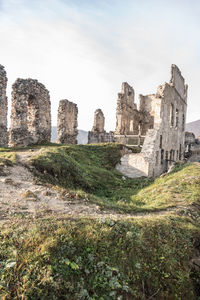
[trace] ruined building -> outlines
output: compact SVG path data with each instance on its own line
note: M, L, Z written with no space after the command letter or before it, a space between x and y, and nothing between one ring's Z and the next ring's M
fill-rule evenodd
M144 140L144 137L148 129L153 128L153 120L154 120L152 103L153 99L153 95L143 96L139 95L140 102L139 103L139 109L137 109L137 105L135 102L135 93L133 88L129 84L125 82L126 83L122 83L122 91L118 95L116 114L116 124L115 135L114 137L116 142L127 144L142 145Z
M60 100L59 104L58 113L57 123L58 139L58 143L65 144L77 144L77 136L78 132L77 128L78 124L77 122L78 110L77 105L67 100Z
M185 125L187 102L187 85L185 85L185 81L176 65L172 65L171 70L171 78L170 82L159 86L155 94L144 96L140 95L139 110L132 106L132 112L130 110L130 101L127 92L124 93L126 100L122 97L119 97L118 102L118 107L123 106L121 110L117 109L117 126L115 134L115 139L120 141L120 134L124 132L125 144L131 144L131 139L140 139L140 135L144 139L141 153L135 154L128 154L122 157L121 164L117 164L117 169L121 172L130 177L151 176L157 176L168 170L170 164L178 160L182 160L184 152L185 129ZM130 111L130 115L128 117L128 124L124 122L126 111L126 116L128 111ZM138 132L138 136L134 135ZM133 113L135 117L132 118Z
M175 161L183 159L185 147L188 143L186 138L186 143L185 145L185 125L187 101L187 86L177 66L172 65L170 82L159 86L156 93L144 96L139 94L139 101L138 108L135 102L135 93L133 88L126 82L122 84L122 90L118 95L116 115L116 131L107 133L104 128L105 120L103 113L100 109L95 111L93 127L88 136L89 140L88 143L113 142L119 142L127 145L140 147L141 153L130 153L123 156L120 163L115 167L123 174L130 177L153 176L159 175L168 170L169 166ZM11 126L9 133L9 142L10 146L25 146L50 141L51 131L50 97L48 91L44 85L33 79L17 79L12 88ZM77 120L78 110L77 105L67 100L61 100L59 104L57 126L59 143L77 144L77 127ZM6 73L3 66L0 65L0 145L6 146L8 138L7 131L7 105L6 88L7 82Z
M105 120L104 114L103 113L101 109L97 109L94 114L94 122L92 130L88 132L88 144L95 143L109 142L113 142L113 136L112 132L108 133L104 130Z
M6 71L5 71L3 66L1 64L0 67L0 146L7 146L8 141L7 126L7 109L8 111L7 105L7 101L6 92L7 82Z
M17 79L12 87L12 99L11 116L10 139L10 146L26 146L32 144L38 144L43 142L50 141L51 135L51 115L50 108L51 106L49 93L45 86L36 80L30 79Z

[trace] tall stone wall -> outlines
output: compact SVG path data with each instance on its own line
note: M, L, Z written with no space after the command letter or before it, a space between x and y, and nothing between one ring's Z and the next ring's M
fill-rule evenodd
M77 138L78 132L77 128L78 124L77 120L78 114L78 110L77 105L65 99L66 100L60 100L59 104L58 113L57 124L58 138L58 142L62 144L77 144Z
M92 130L88 132L88 144L96 143L100 143L113 142L113 133L111 132L107 133L104 129L105 122L105 118L103 113L101 109L97 109L94 114L94 122Z
M3 66L1 64L0 66L0 146L7 146L8 141L7 124L7 113L8 109L7 104L6 90L7 86L7 81L6 72Z
M134 102L135 95L134 90L128 83L124 82L123 84L122 82L122 88L121 93L118 94L117 106L116 113L116 124L115 135L123 135L134 134L138 134L138 126L140 119L136 104Z
M45 86L36 80L30 79L17 79L12 87L12 99L11 116L10 139L10 146L25 146L33 144L39 144L45 142L49 142L51 137L51 106L49 93Z

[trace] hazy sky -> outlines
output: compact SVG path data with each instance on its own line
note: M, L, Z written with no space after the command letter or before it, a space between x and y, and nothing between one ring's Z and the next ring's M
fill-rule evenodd
M170 80L170 67L172 63L178 65L189 86L187 122L196 120L200 118L200 101L199 92L200 70L200 0L194 0L0 0L0 64L5 66L8 78L8 97L10 102L11 84L18 78L34 78L43 83L50 92L52 107L52 124L56 125L58 103L60 99L67 99L78 104L79 112L79 128L87 130L92 128L94 111L99 107L103 110L106 120L106 130L114 130L117 94L121 89L121 82L126 81L135 89L137 102L137 94L147 94L156 92L157 86Z

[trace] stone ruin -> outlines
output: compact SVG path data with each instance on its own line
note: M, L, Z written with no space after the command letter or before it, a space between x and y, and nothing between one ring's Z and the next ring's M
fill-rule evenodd
M191 132L185 132L185 146L186 152L190 152L192 146L194 146L196 142L195 134Z
M58 143L65 144L77 144L77 138L78 130L77 131L78 122L77 124L78 110L77 105L67 100L60 100L59 104L58 113L57 123L58 139Z
M132 153L126 154L116 168L121 172L129 177L156 176L168 170L171 164L184 158L185 142L185 125L187 102L187 87L179 69L176 65L172 65L170 82L159 86L155 94L147 95L139 95L139 106L135 102L135 93L133 88L126 82L122 84L122 89L118 96L116 114L116 131L107 133L104 128L105 120L103 113L100 109L95 111L93 128L89 133L89 139L88 143L115 142L119 142L131 146L137 146L141 148L141 152L136 154ZM40 83L36 80L30 79L17 79L12 88L12 96L11 125L9 135L9 146L26 146L32 144L39 144L43 142L50 141L51 133L51 129L50 98L48 90ZM77 128L77 120L78 110L77 105L67 100L61 100L59 104L58 113L58 143L76 144L78 131ZM7 82L6 73L3 66L0 65L0 145L6 146L8 141L7 126L7 105L6 88Z
M7 126L7 116L8 106L6 94L7 81L6 72L3 66L1 64L0 66L0 146L7 146L8 141Z
M10 146L26 146L32 144L39 144L45 142L49 142L51 137L51 106L49 93L45 86L36 80L30 79L17 79L12 87L12 99L11 116L10 139Z
M16 146L26 146L34 144L40 144L46 142L50 142L51 138L51 107L49 91L46 89L44 85L33 79L17 79L12 87L11 125L9 132L9 146L13 147ZM78 110L77 105L67 100L61 100L59 104L58 115L58 142L61 143L77 144L77 136L78 132L77 127L77 120ZM8 146L7 117L8 110L7 107L7 99L6 94L7 80L6 73L3 66L0 65L0 146Z
M130 177L153 176L157 176L167 171L170 165L176 161L184 159L185 126L187 102L187 85L185 85L185 81L176 65L172 65L171 70L171 78L170 82L159 86L156 93L152 95L140 96L139 110L133 109L136 117L133 121L133 127L131 116L128 117L130 121L125 130L124 140L126 144L138 145L138 142L134 143L134 138L137 140L143 137L142 148L141 153L135 154L129 154L122 158L121 164L118 164L117 169L121 172ZM121 136L116 134L121 133L117 125L117 130L115 133L115 140L120 140ZM128 130L128 125L135 130ZM123 112L120 119L123 120ZM123 103L129 103L129 101L125 102L123 99ZM138 136L134 134L138 132Z
M88 132L88 144L94 143L98 143L113 142L113 136L112 132L107 133L104 129L105 122L105 118L103 113L101 109L97 109L94 114L94 122L92 130Z
M101 110L95 111L94 125L92 129L89 133L89 143L97 143L111 141L122 143L129 146L136 146L141 148L141 152L136 154L127 154L121 159L121 163L116 166L119 171L128 177L157 176L167 171L174 162L184 158L185 142L185 126L187 102L187 86L183 77L180 71L176 65L172 65L171 70L171 77L170 82L159 86L155 94L145 95L139 95L139 102L138 109L135 100L135 93L133 88L126 82L122 83L122 89L118 96L116 114L116 128L114 133L110 131L108 139L104 127L105 120Z
M135 96L134 89L127 83L125 82L123 83L122 84L122 91L118 95L116 114L116 125L115 134L118 135L137 134L138 134L138 121L139 123L138 116L136 115L137 109L137 107L135 103L134 104Z
M134 144L139 145L143 143L145 135L148 129L153 128L153 122L154 118L152 112L151 102L153 101L153 95L144 96L139 94L139 109L137 109L137 105L135 102L135 93L133 88L129 84L125 82L126 83L122 83L122 91L118 95L116 114L116 128L114 134L114 140L117 142L127 144Z
M194 133L190 132L185 132L185 156L190 162L199 161L200 163L200 139L195 137Z

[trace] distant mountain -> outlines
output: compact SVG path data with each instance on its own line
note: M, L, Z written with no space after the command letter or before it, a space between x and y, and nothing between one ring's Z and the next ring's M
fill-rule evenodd
M77 140L78 138L78 144L87 144L88 142L88 132L83 130L78 130L78 135Z
M57 127L56 126L52 126L51 137L51 142L55 142L57 139Z
M194 133L196 138L200 136L200 120L196 120L198 121L194 121L186 124L186 131L192 132Z
M83 130L78 130L78 135L77 140L78 138L78 144L87 144L88 140L88 132ZM57 127L55 126L52 127L51 141L54 142L57 140Z

